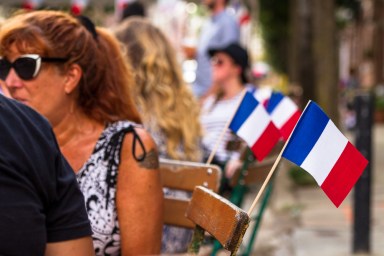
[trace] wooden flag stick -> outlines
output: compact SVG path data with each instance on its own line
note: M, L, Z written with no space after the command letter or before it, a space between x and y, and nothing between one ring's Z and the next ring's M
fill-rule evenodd
M283 153L287 144L288 140L289 141L288 139L286 143L285 143L283 148L279 154L272 167L268 175L259 191L250 208L248 211L248 216L250 216L256 205L259 199L265 188L272 176L277 166L281 159Z
M283 147L277 158L274 163L268 175L259 191L250 208L248 211L248 215L250 216L258 201L265 188L272 176L277 166L281 159L283 153L288 143L289 142L294 131L301 118L302 117L300 117L292 131L289 137ZM309 101L306 106L302 113L304 113L305 109L307 108L311 101Z
M243 99L248 89L244 88L241 95L240 100L239 100L234 112L233 113L230 119L229 118L221 133L212 151L211 152L207 161L206 164L211 164L212 160L218 149L219 145L222 140L234 117L237 111L240 106Z

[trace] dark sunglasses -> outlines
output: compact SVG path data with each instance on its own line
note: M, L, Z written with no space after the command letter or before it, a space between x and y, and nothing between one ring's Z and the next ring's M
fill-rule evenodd
M13 62L11 62L4 57L0 57L0 79L5 80L9 73L11 68L13 68L19 77L23 80L30 80L35 78L38 74L40 70L41 66L41 62L65 62L69 60L66 58L54 58L42 57L36 54L26 54L22 55Z
M224 60L221 59L216 57L212 57L211 60L211 64L215 66L222 66L224 64Z

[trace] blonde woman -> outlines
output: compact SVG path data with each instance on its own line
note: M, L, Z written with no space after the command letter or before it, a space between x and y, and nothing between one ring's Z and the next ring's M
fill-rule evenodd
M144 126L151 134L158 146L160 157L179 160L200 161L201 157L200 143L201 139L201 129L199 119L199 106L188 86L183 81L179 64L176 59L175 52L168 40L160 30L144 18L135 17L128 19L119 26L115 32L117 36L127 47L127 57L131 63L134 70L136 85L134 89L134 98L142 117ZM191 233L184 229L165 226L163 230L162 253L173 253L184 252L187 248ZM167 190L166 194L176 194L176 192ZM179 191L177 196L182 196Z

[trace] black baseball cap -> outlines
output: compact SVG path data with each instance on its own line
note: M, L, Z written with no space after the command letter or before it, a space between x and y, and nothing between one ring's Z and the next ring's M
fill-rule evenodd
M247 51L241 46L237 43L233 43L221 48L212 48L208 50L208 52L210 56L211 57L217 53L220 52L227 54L232 58L234 62L242 68L241 78L243 83L247 83L248 81L246 74L246 72L249 67L249 59Z

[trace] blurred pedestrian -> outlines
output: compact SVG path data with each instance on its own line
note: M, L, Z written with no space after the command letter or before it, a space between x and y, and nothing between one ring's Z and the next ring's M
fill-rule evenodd
M52 126L61 150L74 170L85 198L85 202L93 233L93 239L96 255L131 255L156 254L160 252L163 214L162 201L163 197L158 165L158 156L155 144L149 134L139 125L140 118L131 97L130 88L133 82L129 67L122 54L118 40L105 29L95 27L91 21L84 17L75 18L63 12L43 10L20 14L10 18L0 30L0 53L2 57L1 78L4 79L12 97L35 109L46 117Z
M356 68L352 67L349 71L349 75L345 82L345 89L344 87L341 94L342 96L341 100L342 104L343 110L342 114L345 127L349 130L353 130L355 128L356 124L356 115L355 111L354 106L355 97L357 93L360 86L360 84Z
M221 48L213 48L208 50L211 57L212 77L213 83L217 84L218 90L215 94L207 97L203 102L201 120L204 130L203 145L205 149L205 158L208 158L215 146L225 126L231 117L231 113L235 111L247 83L247 72L249 65L248 55L246 50L237 43L233 43ZM234 173L241 165L240 154L239 150L228 150L228 143L239 139L228 129L224 135L223 139L220 143L218 149L215 154L215 163L221 166L225 171L225 176L230 179Z
M83 195L79 189L74 173L61 154L50 126L46 120L30 108L0 95L0 189L0 255L50 255L61 256L72 255L89 256L94 255L91 236L92 232L85 207Z
M176 59L175 51L166 37L160 30L144 18L129 18L116 29L116 35L124 44L127 48L127 58L132 65L136 83L133 89L135 101L142 115L144 127L149 131L157 143L161 157L178 160L201 161L201 128L199 120L199 106L190 89L183 80L180 66ZM162 253L180 253L186 251L191 238L192 230L174 227L165 226L163 232ZM187 198L188 194L181 191L173 191L167 189L163 192L168 196Z
M193 91L196 96L200 98L203 98L210 94L215 90L212 87L212 78L210 61L210 57L208 53L208 49L213 48L220 48L232 43L240 42L240 28L235 16L226 10L229 0L202 0L202 2L209 10L211 15L202 28L200 37L198 43L196 57L197 64L196 75L196 79L193 85Z
M146 17L146 13L145 6L139 1L134 1L132 2L127 3L122 12L121 22L122 21L123 21L127 18L134 16Z

